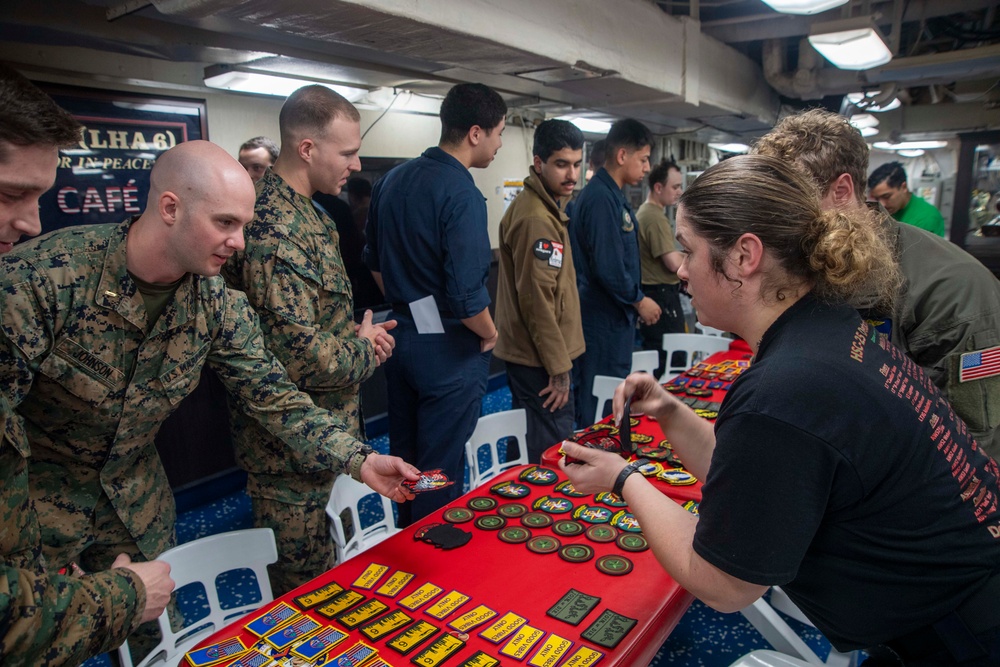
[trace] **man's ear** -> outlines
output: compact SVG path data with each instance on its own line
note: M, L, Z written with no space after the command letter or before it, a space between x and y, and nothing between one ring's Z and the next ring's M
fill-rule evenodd
M833 182L830 186L824 199L827 199L837 207L853 205L856 201L856 192L852 177L846 173L841 173Z
M467 134L467 140L471 146L476 147L480 144L487 132L480 126L474 124L469 130Z
M170 226L176 224L178 215L178 207L179 201L176 195L170 191L164 191L159 197L157 201L157 209L163 221Z
M535 170L540 173L543 162L539 155L533 155L533 165Z
M297 145L297 155L305 162L311 162L315 145L311 139L306 138L299 141Z

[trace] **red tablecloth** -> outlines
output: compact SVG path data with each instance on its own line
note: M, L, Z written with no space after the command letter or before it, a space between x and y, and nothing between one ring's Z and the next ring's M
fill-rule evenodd
M360 555L351 559L281 599L286 601L332 582L362 593L367 599L376 598L388 605L387 613L403 608L396 603L427 582L442 588L444 595L455 590L471 599L441 621L424 614L434 601L414 611L402 610L416 620L425 620L448 632L447 623L482 604L499 613L495 620L511 611L527 620L528 625L545 633L521 661L527 666L551 633L574 642L567 656L582 645L604 653L600 665L641 665L649 662L692 602L692 596L671 579L656 561L651 550L636 553L623 551L615 542L597 544L583 535L557 538L551 527L529 528L533 535L555 537L563 544L586 544L594 548L594 559L580 563L566 562L557 553L541 554L529 551L525 545L502 542L497 531L479 530L472 521L455 525L473 536L467 545L447 551L414 539L414 532L427 525L443 523L443 513L450 508L465 508L471 499L484 496L496 499L501 507L515 502L529 506L541 496L570 500L574 506L598 504L593 496L572 499L555 490L555 485L526 484L531 496L514 500L502 498L489 491L496 484L515 480L527 467L516 467ZM610 610L637 622L615 648L602 647L580 637L605 610ZM386 574L375 584L375 590L397 570L415 575L397 596L387 597L352 585L371 564L388 566ZM545 614L571 589L600 598L599 603L575 626ZM496 645L478 636L489 622L470 631L467 644L442 664L457 667L478 651L500 659L505 666L519 662L499 653L506 641ZM387 637L372 642L353 629L348 638L330 653L334 656L361 640L378 649L380 658L390 665L410 664L421 649L434 642L439 633L405 657L386 645ZM634 565L632 572L615 577L597 570L596 561L603 555L626 556ZM198 645L203 646L239 635L249 644L256 639L242 627L250 617L226 627ZM325 619L314 611L306 613L322 623L348 632L338 621ZM498 510L474 511L475 516L496 515ZM519 518L507 518L507 526L521 526ZM570 514L553 514L554 520L569 518Z
M702 497L701 491L703 484L701 479L692 485L679 486L669 484L650 475L649 480L665 494L677 500L700 502ZM729 361L748 362L751 355L749 347L741 340L735 340L727 351L714 353L696 366L713 366ZM658 422L643 415L638 417L639 425L632 428L632 432L650 436L654 439L650 444L654 445L665 441ZM558 468L560 444L557 444L544 451L541 460L543 465ZM726 389L714 389L711 397L703 397L703 400L721 403L726 393ZM610 424L613 417L609 415L598 424ZM686 372L683 376L688 382L702 378L688 376Z

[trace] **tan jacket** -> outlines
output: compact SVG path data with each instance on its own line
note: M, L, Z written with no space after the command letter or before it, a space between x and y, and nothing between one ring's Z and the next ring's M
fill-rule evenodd
M497 297L496 320L499 335L494 354L503 360L528 366L543 367L552 376L568 372L574 359L585 351L575 270L573 265L568 226L569 218L546 190L532 168L524 183L524 190L514 199L500 223L500 261Z

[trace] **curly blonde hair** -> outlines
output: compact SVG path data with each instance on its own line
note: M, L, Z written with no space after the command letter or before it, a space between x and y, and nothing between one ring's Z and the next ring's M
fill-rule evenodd
M865 209L823 211L820 207L816 185L792 166L777 158L761 155L746 155L727 159L706 170L680 198L679 205L694 232L708 241L715 270L727 278L724 263L725 256L743 234L753 233L777 261L783 273L765 277L761 298L783 300L785 290L802 281L810 282L816 295L825 300L851 303L873 299L882 306L890 309L903 282L886 226L877 223L876 214Z

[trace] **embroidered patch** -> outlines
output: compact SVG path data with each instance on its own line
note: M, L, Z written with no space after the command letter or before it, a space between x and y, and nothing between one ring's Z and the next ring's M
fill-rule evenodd
M1000 346L962 354L960 360L959 382L966 382L1000 375Z
M575 626L579 624L600 602L600 598L580 592L575 589L571 589L547 611L547 615Z
M615 648L637 623L636 619L629 618L607 609L583 632L582 637L598 645L611 649Z

